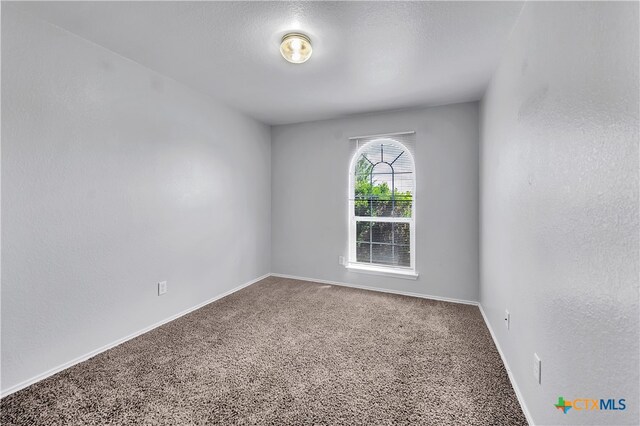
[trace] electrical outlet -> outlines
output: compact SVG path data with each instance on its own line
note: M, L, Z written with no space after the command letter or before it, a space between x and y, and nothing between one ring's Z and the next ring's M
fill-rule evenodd
M160 281L162 282L158 282L158 295L162 295L166 293L167 291L167 281Z
M541 361L537 354L535 353L534 352L534 357L533 374L536 381L539 385L541 382Z
M504 319L505 321L505 325L508 330L510 329L510 314L508 310L505 310L505 315Z
M343 256L339 256L339 264L341 265L345 265L345 257Z

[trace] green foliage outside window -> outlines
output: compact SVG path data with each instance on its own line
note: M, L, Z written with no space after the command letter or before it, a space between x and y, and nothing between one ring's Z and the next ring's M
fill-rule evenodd
M377 182L371 178L373 166L364 156L361 156L356 165L355 200L355 216L391 217L411 217L412 203L412 195L410 191L402 192L396 190L394 195L389 185L385 182Z

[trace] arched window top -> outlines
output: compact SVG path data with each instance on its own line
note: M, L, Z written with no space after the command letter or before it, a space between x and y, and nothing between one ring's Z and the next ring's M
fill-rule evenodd
M408 148L398 141L388 138L383 138L370 141L361 147L355 155L366 159L372 164L377 164L384 163L393 166L396 172L405 173L412 173L414 168L413 157Z
M362 146L356 153L353 160L351 194L355 202L355 216L396 217L413 217L413 197L415 186L413 154L402 143L387 138L373 140Z
M381 266L392 269L400 268L415 271L415 233L414 229L415 191L415 173L413 155L406 146L390 137L371 140L359 148L352 159L350 171L350 232L349 239L350 253L349 264Z

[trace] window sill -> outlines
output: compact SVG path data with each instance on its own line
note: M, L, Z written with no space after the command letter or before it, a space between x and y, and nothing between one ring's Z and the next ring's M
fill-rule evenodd
M418 273L412 270L396 268L390 268L386 267L354 263L349 263L344 266L350 271L354 272L375 275L392 277L405 279L416 280L418 277Z

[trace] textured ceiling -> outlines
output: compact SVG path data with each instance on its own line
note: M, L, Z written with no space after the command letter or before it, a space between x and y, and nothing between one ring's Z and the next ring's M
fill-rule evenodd
M522 3L504 2L128 2L25 2L14 4L19 8L218 99L266 123L279 124L337 117L357 113L476 100L481 97L498 62L501 51L522 7ZM288 64L279 54L279 39L290 30L301 30L312 37L314 51L312 58L303 65Z

